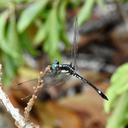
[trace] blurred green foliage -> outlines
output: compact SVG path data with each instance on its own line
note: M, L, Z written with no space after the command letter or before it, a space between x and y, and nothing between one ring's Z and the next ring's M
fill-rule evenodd
M13 79L17 72L18 68L24 64L24 60L23 55L26 52L31 54L32 55L36 55L38 54L36 48L38 46L42 46L42 50L46 52L49 56L51 61L55 58L61 59L61 56L59 47L59 43L62 42L65 46L65 47L69 46L69 41L67 37L66 26L67 15L69 10L75 10L79 8L80 8L80 10L77 16L78 16L78 21L80 26L84 21L85 21L89 19L91 15L93 7L96 3L101 3L98 1L104 1L102 0L76 0L78 1L70 0L0 0L0 60L2 61L4 70L4 74L3 79L4 77L4 81L7 85Z
M128 74L127 76L128 72L128 63L124 64L117 69L117 70L113 75L111 79L111 85L108 90L107 93L108 98L109 96L109 102L105 102L105 110L107 113L112 112L110 118L108 120L107 127L105 128L126 128L124 127L128 126L128 99L127 101L128 95Z

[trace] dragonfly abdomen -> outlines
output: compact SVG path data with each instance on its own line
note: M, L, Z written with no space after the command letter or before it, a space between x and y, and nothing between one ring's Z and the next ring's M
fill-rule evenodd
M83 83L86 83L92 87L101 97L107 100L108 100L107 96L99 89L87 80L75 72L76 73L72 74L74 76L83 81Z

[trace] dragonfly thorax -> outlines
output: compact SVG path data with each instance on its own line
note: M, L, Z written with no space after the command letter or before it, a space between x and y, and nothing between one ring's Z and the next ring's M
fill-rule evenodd
M60 66L59 64L61 72L66 72L70 74L71 75L73 75L75 72L74 67L69 64L61 64Z

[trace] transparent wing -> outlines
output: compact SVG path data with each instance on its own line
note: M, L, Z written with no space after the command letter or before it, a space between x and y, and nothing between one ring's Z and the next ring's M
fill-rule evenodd
M76 16L74 23L74 32L73 41L73 45L71 53L72 59L72 64L76 70L77 66L77 56L78 46L77 41L78 43L78 23L77 18Z
M61 84L64 84L70 77L70 75L66 73L60 73L56 75L52 73L49 73L43 78L44 82L44 88L48 88L52 86L57 86Z
M58 85L63 85L70 77L71 76L65 73L62 73L55 75L53 73L49 73L47 74L42 78L43 80L43 88L40 90L45 90L43 91L41 91L38 93L43 92L49 88L51 87L60 86ZM18 93L18 94L21 99L25 99L26 97L30 96L34 93L34 89L37 85L38 83L38 79L36 78L34 79L33 79L19 83L12 88L17 92L14 93Z

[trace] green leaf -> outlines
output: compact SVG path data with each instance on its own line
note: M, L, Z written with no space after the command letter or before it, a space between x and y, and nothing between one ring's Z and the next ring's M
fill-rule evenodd
M70 46L70 42L67 35L66 31L62 29L60 35L60 37L64 43L66 47L69 47Z
M62 23L65 23L66 17L66 6L68 1L66 0L65 1L61 1L59 8L58 14L60 22ZM61 24L63 25L65 24Z
M1 41L4 36L5 32L5 28L7 24L7 21L9 13L6 11L4 13L3 11L0 15L0 39Z
M4 77L4 81L6 84L10 84L10 82L13 78L15 75L18 68L22 63L23 59L22 56L21 49L19 41L19 38L16 27L16 18L14 13L12 12L9 18L8 24L5 37L7 47L10 49L13 54L13 57L12 54L10 54L2 53L2 57L5 73Z
M13 57L16 57L17 56L15 52L12 51L12 48L10 48L10 44L9 44L6 36L5 33L7 33L8 29L7 31L7 26L9 23L8 24L9 20L8 22L9 18L9 12L7 11L5 12L3 12L0 16L0 47L2 51L9 55Z
M18 22L18 26L16 27L18 27L18 31L21 33L25 30L26 30L28 26L32 23L41 12L48 2L50 0L38 0L33 3L23 11Z
M68 35L67 37L66 24L66 6L68 1L66 0L65 1L61 1L61 3L59 7L58 15L59 17L59 21L58 22L60 23L58 23L60 27L60 31L61 31L59 35L60 35L60 38L65 42L63 43L67 46L65 47L68 47L70 43L69 42Z
M23 53L26 52L28 52L34 56L38 54L37 53L33 46L32 47L32 42L31 42L28 34L26 33L28 32L23 32L25 33L19 34L20 45L22 49Z
M127 101L128 95L128 91L123 94L122 95L119 99L117 104L113 112L112 113L111 117L108 119L107 127L105 128L125 128L125 127L128 123L128 115L127 117L128 113L128 99Z
M14 62L12 57L4 53L2 54L3 68L4 69L3 80L5 85L9 85L14 76L15 76L16 72L16 66Z
M91 16L93 7L94 7L96 0L86 0L82 8L79 12L78 17L78 26L82 25L83 23L84 22L88 20Z
M14 12L10 17L9 24L8 25L7 34L6 39L7 37L7 45L8 45L10 49L14 49L12 51L15 56L13 58L16 64L19 65L20 65L22 61L21 62L22 58L22 54L19 40L19 36L17 32L16 23L16 18Z
M110 112L111 108L113 107L115 103L117 98L124 93L128 91L128 74L127 76L128 70L128 63L125 64L119 67L115 73L113 75L111 79L111 85L107 91L107 95L109 98L109 102L105 102L105 110L106 112Z
M99 7L104 11L105 8L106 10L106 5L104 0L98 0L96 1Z
M47 35L47 24L45 23L44 25L42 22L42 24L38 30L34 39L34 44L37 45L45 39Z
M6 0L0 0L0 8L4 7L2 8L6 7L6 6L9 1L9 0L4 1Z
M33 0L12 0L14 1L18 4L23 3L23 2L28 3L32 1Z
M47 20L48 26L48 37L46 41L45 40L44 49L47 53L48 51L48 53L50 56L51 60L56 59L54 58L58 58L60 57L55 55L59 55L58 46L59 40L60 42L59 34L60 30L59 32L59 26L57 16L57 8L53 8L51 11Z

